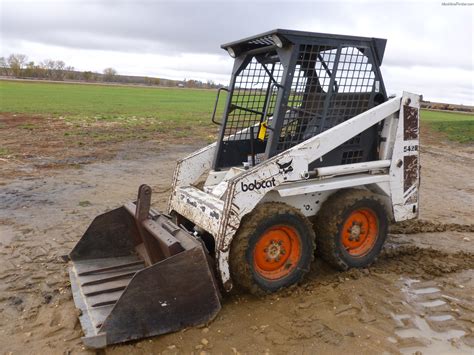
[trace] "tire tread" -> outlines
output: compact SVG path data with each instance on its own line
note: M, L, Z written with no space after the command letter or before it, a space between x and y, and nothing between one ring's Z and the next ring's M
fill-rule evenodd
M316 246L313 228L311 223L300 211L293 207L281 202L267 202L256 206L252 212L244 217L236 234L233 240L230 253L230 269L233 282L244 289L255 295L261 296L269 292L262 289L254 280L252 271L247 259L247 251L250 240L254 232L262 221L275 215L292 214L299 217L304 224L305 229L312 233L312 242L311 263L314 259L314 251Z
M380 196L367 190L357 189L343 189L330 196L328 200L324 202L319 213L314 220L314 227L316 235L316 239L318 250L318 254L327 262L335 268L343 271L352 267L344 261L340 251L336 243L337 238L335 236L339 234L339 229L348 206L350 206L360 201L367 200L371 200L375 201L383 207L384 203ZM381 238L385 239L388 224L386 220L384 223L381 232ZM384 207L384 213L385 219L387 214Z

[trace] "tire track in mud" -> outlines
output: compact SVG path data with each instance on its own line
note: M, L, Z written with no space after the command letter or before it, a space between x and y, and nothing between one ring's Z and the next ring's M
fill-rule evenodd
M474 315L472 304L472 300L467 300L452 296L447 288L441 283L433 281L423 281L416 279L404 278L401 290L405 297L406 313L390 314L397 325L394 337L388 337L390 342L397 344L402 354L425 353L443 353L472 354L472 329L467 326L465 320L472 320Z
M413 220L409 220L396 223L391 225L389 229L389 233L396 234L415 234L422 233L445 232L449 231L458 232L474 232L474 224L441 223L420 219Z
M396 326L394 334L386 339L391 343L403 354L424 353L443 353L472 354L474 345L474 298L471 293L460 281L460 275L466 274L465 280L472 280L472 271L474 267L474 253L461 250L450 252L443 251L431 248L424 248L413 245L403 245L388 242L378 260L370 269L370 273L392 274L401 275L401 293L404 298L401 302L401 307L391 311L391 316ZM442 225L442 232L454 229L459 232L459 225ZM433 233L433 225L420 223L416 228L423 227ZM435 225L437 232L441 224Z
M386 245L383 252L374 268L388 272L392 271L402 275L402 283L401 292L404 297L401 308L390 314L396 325L394 335L387 338L402 354L429 353L472 354L474 345L474 295L474 285L466 289L460 281L462 275L467 275L464 280L473 283L474 253L468 244L455 244L456 240L461 243L468 242L472 239L465 234L474 232L474 224L441 223L424 220L412 220L391 225L390 232L395 235ZM416 234L442 238L454 238L448 244L438 245L442 250L421 247L411 244L417 240ZM414 236L407 239L403 234Z
M348 274L353 278L365 275L367 272L384 274L391 273L429 279L447 274L458 272L465 270L474 269L474 253L463 251L458 251L450 253L431 248L423 248L413 245L400 245L387 242L376 262L367 269L352 269L340 275Z

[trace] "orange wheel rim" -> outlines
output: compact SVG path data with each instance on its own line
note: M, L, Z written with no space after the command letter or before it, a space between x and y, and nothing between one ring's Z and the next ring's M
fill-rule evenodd
M270 228L262 234L255 246L253 254L253 262L255 271L263 277L270 280L275 280L280 279L288 275L297 267L301 254L301 248L300 237L296 230L292 227L284 225L278 225Z
M353 211L344 222L341 233L343 246L350 255L358 257L366 255L374 246L378 236L378 221L376 213L373 210L366 208Z

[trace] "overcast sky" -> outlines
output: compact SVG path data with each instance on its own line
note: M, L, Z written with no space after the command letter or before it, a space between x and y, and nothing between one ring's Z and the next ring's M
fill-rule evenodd
M7 56L12 53L24 53L31 60L60 59L80 70L102 71L105 67L113 67L121 74L154 76L175 79L213 80L224 84L228 83L233 60L219 46L224 43L276 28L284 28L309 31L379 37L388 39L382 70L388 93L400 93L404 90L423 94L425 99L430 100L474 105L474 6L442 6L443 1L447 2L455 0L411 1L329 1L232 1L228 0L216 1L86 0L52 0L46 1L0 0L0 56Z

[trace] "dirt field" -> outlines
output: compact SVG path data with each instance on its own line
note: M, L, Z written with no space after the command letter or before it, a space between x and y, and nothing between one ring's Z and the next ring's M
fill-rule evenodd
M369 353L447 353L472 354L474 350L474 229L473 221L474 183L472 176L474 146L446 142L437 134L423 130L421 155L422 163L421 222L394 226L383 253L377 262L368 269L336 272L317 259L303 285L262 299L236 294L225 296L223 310L210 325L119 346L111 346L104 352L112 354L161 353L249 353ZM18 119L14 121L5 116L0 118L2 137L12 150L24 152L12 158L5 157L0 160L0 338L0 353L65 354L94 353L82 348L81 333L68 282L67 267L61 257L69 252L94 216L133 198L139 185L145 182L153 186L155 207L164 208L176 159L206 143L188 138L170 140L158 135L147 140L106 143L88 142L81 148L68 148L53 134L36 130L28 139L19 140ZM21 124L29 124L32 118L25 118Z

